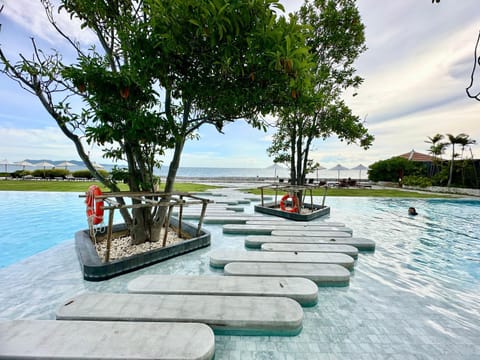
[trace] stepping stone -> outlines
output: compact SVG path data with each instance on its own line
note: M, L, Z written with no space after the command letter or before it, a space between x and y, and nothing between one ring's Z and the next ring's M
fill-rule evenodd
M283 224L267 225L259 225L237 224L227 224L223 226L223 233L234 234L271 235L275 231L300 231L309 233L310 232L322 233L323 232L344 234L344 237L350 237L352 230L348 228L344 227L330 227L310 225Z
M276 225L281 225L285 224L294 226L298 225L309 226L313 226L336 227L345 227L345 224L340 222L310 222L310 223L290 221L285 219L281 219L262 218L257 219L253 219L246 222L247 225L263 225L267 224Z
M187 359L204 360L213 358L215 341L213 332L207 325L191 323L153 323L78 321L22 320L0 321L0 358L5 359L134 359L142 360L153 359Z
M223 268L227 264L233 262L269 262L292 263L305 263L328 264L336 264L341 265L349 269L353 269L354 263L354 259L350 256L338 253L311 253L297 252L299 253L279 252L253 251L217 249L210 252L210 265L213 267Z
M268 277L250 277L200 276L164 275L143 275L131 281L128 285L128 292L133 293L168 294L216 295L239 296L248 296L287 297L297 301L303 306L314 306L318 300L318 290L316 285L312 281L302 278L279 278L275 279Z
M318 237L306 236L302 237L294 236L247 236L245 240L245 246L251 248L261 248L262 244L267 243L279 243L302 244L314 244L349 245L356 247L360 251L373 251L375 248L375 242L369 239L352 237L347 238L331 237Z
M350 233L339 231L330 231L308 230L297 230L293 229L291 230L273 230L271 233L272 236L278 236L301 237L314 237L335 238L349 238L353 235Z
M284 277L288 276L297 277L301 277L312 280L319 286L348 286L350 278L350 272L342 266L334 264L289 263L283 263L239 262L234 262L226 265L224 269L225 275L244 276L261 276Z
M301 331L303 318L303 310L297 302L289 298L283 297L222 296L204 295L162 295L140 294L102 293L87 293L79 296L67 302L57 310L56 317L60 320L122 321L149 322L191 322L208 324L217 334L244 335L291 336L296 335Z
M265 251L290 252L318 252L322 253L327 252L343 253L352 257L355 259L358 257L358 250L356 247L349 245L325 244L303 244L281 243L263 243L260 248Z

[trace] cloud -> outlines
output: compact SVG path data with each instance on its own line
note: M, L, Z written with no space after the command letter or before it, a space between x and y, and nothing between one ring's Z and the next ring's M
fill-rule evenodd
M64 41L63 37L59 34L55 32L46 15L43 7L40 1L24 0L15 0L4 4L3 14L12 21L22 27L31 36L40 38L52 45L56 45L60 41ZM53 11L54 18L59 27L68 35L84 44L90 44L96 41L96 38L92 31L85 29L81 29L81 23L79 19L75 17L71 18L65 11L58 12L56 6Z
M48 127L40 129L21 129L1 126L0 129L0 153L2 158L6 158L12 162L27 159L47 159L54 160L79 159L73 143L67 138L63 134L57 127ZM98 162L102 161L101 151L96 147L86 146L85 147L86 151L90 153L93 160Z

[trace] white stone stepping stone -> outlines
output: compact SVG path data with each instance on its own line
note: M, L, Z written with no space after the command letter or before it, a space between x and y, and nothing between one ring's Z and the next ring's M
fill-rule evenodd
M212 329L203 324L187 323L154 323L75 321L32 320L0 321L0 359L135 359L139 360L156 359L181 359L204 360L213 358L215 341Z
M288 276L297 277L301 277L312 280L319 286L347 286L350 279L350 273L345 267L334 264L289 263L272 263L250 262L233 262L226 265L224 269L225 275L244 276L261 276L284 277Z
M280 278L274 279L270 277L250 277L200 276L165 275L143 275L129 282L128 287L128 291L132 293L173 294L214 295L241 296L248 296L287 297L297 301L303 306L312 306L316 304L318 300L318 290L316 285L310 280L303 278Z
M330 237L294 236L247 236L245 240L245 246L251 248L260 248L265 243L272 243L270 242L279 243L304 244L320 244L343 245L350 245L355 247L361 251L373 251L375 248L375 242L369 239L357 237L342 238L336 237Z
M141 294L103 293L87 293L79 296L67 302L57 310L56 317L61 320L123 321L150 322L191 322L208 324L217 334L244 335L280 335L291 336L296 335L301 331L303 318L303 311L299 303L289 298L281 297L225 296L201 295L163 295Z
M223 226L223 232L230 234L240 234L271 235L275 231L297 231L323 233L321 232L334 233L343 233L345 237L351 236L352 230L348 228L344 227L330 227L310 225L283 224L269 225L259 225L237 224L227 224Z
M341 265L349 269L353 269L354 263L354 259L350 256L338 253L314 253L300 252L296 253L290 252L277 252L255 251L234 250L224 249L218 249L210 252L210 266L222 268L227 264L233 262L272 262L297 263L337 264Z
M345 227L345 224L340 222L299 222L282 219L261 218L257 219L247 220L246 224L249 225L266 225L264 224L281 225L286 224L294 226L302 225L305 226L313 226L336 227Z
M296 252L318 252L322 253L327 252L343 253L350 256L354 258L358 258L358 250L356 247L349 245L325 244L303 244L281 243L263 243L260 248L265 251Z
M350 233L339 231L329 231L307 230L298 230L292 229L294 230L275 230L271 231L271 236L277 236L300 237L312 237L343 238L347 238L352 237L352 234Z

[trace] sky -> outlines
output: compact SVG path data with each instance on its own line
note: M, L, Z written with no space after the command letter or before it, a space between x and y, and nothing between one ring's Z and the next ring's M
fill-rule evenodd
M443 0L438 4L432 4L431 0L408 0L396 1L358 0L357 4L366 29L366 43L368 50L356 61L357 74L365 79L355 98L346 94L345 99L355 114L365 120L365 125L375 137L374 145L368 150L341 142L334 137L325 141L319 140L314 144L311 158L327 169L339 163L347 167L353 167L361 163L366 165L414 150L428 154L428 137L437 134L466 134L480 143L480 128L479 124L480 102L467 97L465 90L469 83L474 61L474 47L480 28L480 5L478 0ZM0 160L7 159L10 163L27 159L78 160L74 146L60 131L36 98L22 89L10 79L0 73ZM223 134L218 134L214 127L207 126L200 129L200 140L187 142L180 165L204 167L267 167L273 163L266 153L274 128L264 132L251 128L242 120L225 126ZM5 7L0 16L0 44L10 58L18 59L19 52L31 57L30 37L34 37L44 49L64 49L63 41L48 23L37 0L0 0ZM58 17L58 23L86 45L95 39L88 32L79 30L78 24L66 17ZM100 148L93 146L87 148L95 162L110 164L110 160L102 159ZM304 1L281 0L288 12L297 10ZM472 150L475 157L480 159L480 145L473 145ZM477 75L477 83L480 88L480 68Z

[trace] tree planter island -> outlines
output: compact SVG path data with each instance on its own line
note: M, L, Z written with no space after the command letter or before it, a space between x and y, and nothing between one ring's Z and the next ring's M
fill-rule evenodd
M127 224L119 224L113 225L113 213L115 209L129 207L129 205L120 205L109 198L120 194L107 193L98 197L110 205L103 207L110 212L108 226L95 227L92 221L89 221L89 228L75 233L75 247L85 281L101 281L157 263L210 245L210 233L201 228L207 204L211 201L187 194L163 194L156 193L157 201L150 200L151 194L141 195L137 194L133 195L137 199L142 198L146 199L145 206L163 206L168 208L168 214L165 228L169 229L166 235L163 230L161 238L158 242L151 244L157 244L154 249L129 255L115 259L110 258L112 243L112 238L128 235L129 231ZM189 204L202 202L202 212L197 226L182 221L183 207ZM172 210L176 206L180 207L179 218L170 217ZM174 234L175 240L167 245L167 236ZM185 202L184 197L188 197L194 201ZM164 201L168 196L169 202ZM127 196L132 196L131 192ZM99 244L104 245L99 248Z
M325 198L327 190L326 186L321 206L313 203L313 189L319 188L319 186L307 185L302 186L294 185L281 185L275 184L273 185L263 186L259 188L261 192L261 204L254 207L254 211L266 214L285 218L290 220L299 221L309 221L330 214L330 207L325 206ZM264 189L269 189L275 191L275 198L273 203L264 203ZM310 198L310 204L305 201L307 192ZM284 194L279 201L279 192ZM300 199L297 194L301 194Z

